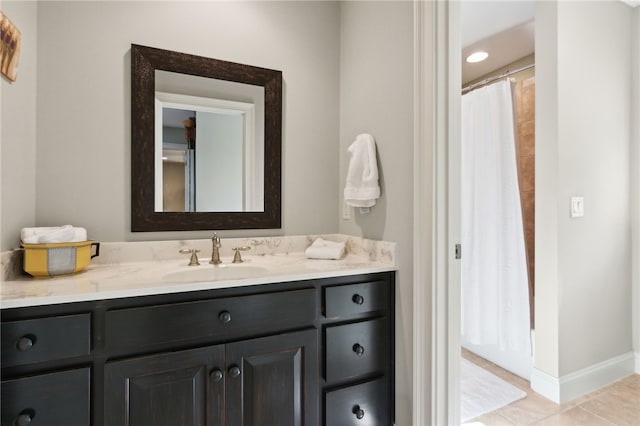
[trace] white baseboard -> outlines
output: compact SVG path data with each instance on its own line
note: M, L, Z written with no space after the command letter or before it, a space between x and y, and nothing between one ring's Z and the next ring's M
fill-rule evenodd
M636 352L635 355L635 372L636 374L640 374L640 352Z
M535 367L532 370L530 382L531 388L537 393L554 402L559 403L560 399L560 383L559 379L540 370Z
M533 369L531 377L531 386L534 391L547 398L559 404L567 402L607 385L628 375L638 371L640 359L639 354L630 352L625 354L557 378L536 368Z

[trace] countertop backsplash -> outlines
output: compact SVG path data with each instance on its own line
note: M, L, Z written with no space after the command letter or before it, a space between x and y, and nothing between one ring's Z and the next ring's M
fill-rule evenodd
M331 241L345 242L347 253L365 258L374 261L395 264L395 243L368 239L341 234L319 234L317 235L285 236L250 238L222 238L221 256L232 256L234 247L248 246L252 249L244 255L260 256L278 254L301 253L318 237ZM179 254L179 250L185 248L201 250L197 256L201 259L210 259L212 248L211 239L190 240L149 241L139 242L105 242L100 244L100 255L92 259L90 263L105 265L133 262L156 261L178 259L182 256L187 260L187 255ZM1 271L1 277L3 281L10 281L25 274L22 267L23 259L23 253L22 249L18 249L0 253Z
M23 268L23 252L20 248L15 250L6 251L0 253L0 265L1 269L0 274L2 281L7 281L12 280L21 275L24 275Z

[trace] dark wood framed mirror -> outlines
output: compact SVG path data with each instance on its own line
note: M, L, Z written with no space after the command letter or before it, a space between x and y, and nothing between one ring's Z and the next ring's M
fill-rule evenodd
M281 227L281 164L282 122L282 72L274 70L166 50L131 44L131 201L131 230L136 232L240 229L275 229ZM257 109L264 112L257 122L265 126L258 128L263 144L263 151L258 157L259 162L258 173L262 179L263 186L258 206L250 209L238 209L207 211L168 211L158 206L156 177L158 172L157 131L157 108L158 102L156 82L157 71L254 86L263 88L264 105L258 105ZM226 188L237 179L209 179L211 186L207 191ZM205 160L197 162L202 170L209 168ZM199 187L202 192L202 183Z

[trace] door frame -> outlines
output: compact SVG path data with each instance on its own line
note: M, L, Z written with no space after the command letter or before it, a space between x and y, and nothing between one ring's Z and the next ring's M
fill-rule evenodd
M460 424L459 384L460 380L460 262L455 257L456 244L460 241L460 155L461 51L459 5L456 1L428 1L414 0L414 7L414 265L414 327L413 331L414 343L413 424Z

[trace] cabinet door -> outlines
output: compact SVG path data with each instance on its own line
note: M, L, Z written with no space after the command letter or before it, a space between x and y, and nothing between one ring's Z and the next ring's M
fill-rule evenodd
M112 426L173 426L178 425L185 426L222 425L224 420L224 388L225 384L224 361L224 346L215 346L204 348L142 357L108 363L105 367L105 426Z
M310 426L318 424L318 375L317 330L308 330L229 344L226 348L227 370L227 426L242 426L287 426L306 425Z

